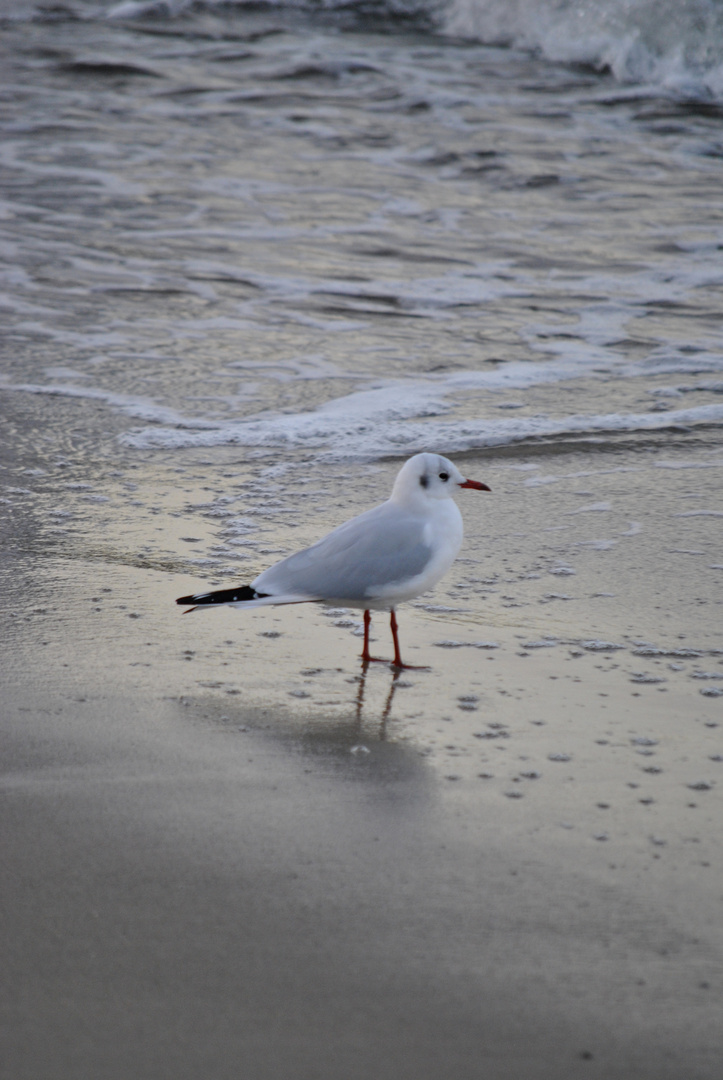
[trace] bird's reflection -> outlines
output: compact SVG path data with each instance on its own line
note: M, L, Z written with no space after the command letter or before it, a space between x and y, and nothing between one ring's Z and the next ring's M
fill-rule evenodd
M387 724L391 711L392 705L400 674L400 668L393 668L391 681L384 706L380 717L378 733L378 739L383 742L386 738ZM356 723L359 734L364 724L364 701L367 676L370 665L369 661L362 661L361 674L358 678L356 701Z

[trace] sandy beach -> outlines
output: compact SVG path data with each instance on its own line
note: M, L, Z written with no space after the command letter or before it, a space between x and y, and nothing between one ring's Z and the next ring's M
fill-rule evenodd
M7 1080L714 1080L723 1074L723 617L721 325L723 27L713 5L605 2L574 6L540 0L388 0L315 4L69 0L61 5L0 0L1 187L0 554L3 642L0 688L3 820L0 1057ZM403 461L423 449L444 454L491 492L459 490L466 537L457 562L433 591L398 609L403 657L421 670L361 665L361 612L312 606L183 614L177 596L239 584L385 498ZM388 619L373 620L373 654L392 657Z
M306 607L181 615L172 599L199 579L113 557L116 538L105 535L104 549L38 558L38 536L27 533L5 559L6 657L3 674L6 913L6 1068L14 1080L102 1076L405 1077L716 1077L720 1062L721 906L723 871L720 856L721 695L720 610L695 576L712 556L689 556L690 574L674 581L659 574L668 548L687 545L693 524L700 552L715 518L679 518L682 497L717 477L708 449L697 450L699 469L660 468L670 450L638 457L621 450L614 469L597 467L581 449L545 458L544 474L559 481L533 485L514 459L468 456L465 471L490 481L492 495L461 500L469 534L460 560L434 594L399 612L407 657L429 671L360 670L357 614ZM569 530L522 535L539 498ZM602 508L613 484L623 506L614 518ZM388 649L386 619L375 624L376 650ZM372 473L380 498L393 467ZM589 541L624 537L606 549Z

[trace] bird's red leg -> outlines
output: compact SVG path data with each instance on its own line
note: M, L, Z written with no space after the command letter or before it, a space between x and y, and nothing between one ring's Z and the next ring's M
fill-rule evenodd
M406 669L413 668L415 665L407 665L402 662L398 637L398 627L394 609L391 609L390 616L390 623L394 646L394 658L391 662L394 667L401 669ZM364 666L372 662L379 662L388 663L390 662L382 658L372 657L369 651L369 639L371 620L371 613L368 609L364 611L364 644L361 659ZM424 668L419 668L419 670L427 670Z
M428 670L428 667L405 664L402 662L398 637L398 625L396 619L395 610L392 608L390 612L390 624L394 646L394 655L393 666L402 669Z
M365 666L371 662L389 663L389 661L381 658L371 656L369 650L369 636L371 621L371 610L364 610L364 642L362 656L361 654L362 664Z
M371 620L371 613L368 609L364 611L364 640L362 658L363 663L368 663L371 659L369 652L369 636Z
M398 627L396 619L395 610L392 608L390 612L390 624L394 647L394 666L401 668L403 665L401 658L398 636Z

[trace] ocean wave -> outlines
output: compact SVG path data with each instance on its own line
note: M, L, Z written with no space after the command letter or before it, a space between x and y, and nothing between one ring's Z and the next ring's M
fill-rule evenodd
M365 24L376 22L380 27L411 24L449 37L536 53L554 63L573 64L612 74L620 82L687 100L723 100L723 4L718 0L105 0L76 0L71 4L54 7L44 4L29 5L21 0L0 0L0 20L101 18L113 21L184 18L208 11L229 16L236 10L289 10Z
M313 409L294 413L263 413L227 420L187 415L147 397L117 393L97 387L60 383L14 383L0 378L0 389L8 392L91 399L144 424L120 435L121 444L134 449L175 449L232 445L272 450L311 450L326 460L373 460L437 448L450 453L572 436L585 437L723 425L723 404L709 403L689 408L660 410L660 388L651 392L657 404L649 411L559 415L517 413L518 403L492 401L498 409L513 409L515 416L444 417L455 409L451 399L470 392L487 392L495 396L508 391L569 382L591 373L579 362L560 360L540 364L512 363L494 371L460 371L446 376L423 379L384 379L326 402ZM718 386L717 381L661 388L671 397ZM623 378L641 374L645 367L623 364L617 373Z
M442 17L446 33L483 42L537 51L551 61L582 64L611 72L620 82L652 85L685 96L723 96L723 5L714 0L546 0L450 0Z
M119 0L105 10L110 19L175 18L200 9L222 10L264 7L312 12L318 15L346 13L351 18L414 21L448 36L535 52L553 62L582 65L611 73L621 83L643 85L685 98L723 98L723 5L717 0L265 0L254 0Z
M368 417L322 410L290 416L255 418L218 425L215 430L196 430L162 427L146 427L130 431L121 437L122 444L137 449L174 449L231 445L260 448L314 450L320 458L330 461L369 460L413 454L434 448L449 453L496 447L564 436L590 437L600 435L681 429L704 425L723 424L723 406L714 404L663 413L577 415L554 418L543 416L497 420L464 420L416 422L387 415L383 422L371 423Z

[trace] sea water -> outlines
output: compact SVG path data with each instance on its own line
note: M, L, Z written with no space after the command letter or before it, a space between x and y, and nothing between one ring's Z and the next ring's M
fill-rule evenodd
M2 292L4 355L0 387L7 424L8 506L43 491L42 516L116 496L87 465L183 467L193 460L213 496L194 493L189 504L233 519L236 558L260 513L291 521L303 509L302 492L336 524L346 504L324 486L332 468L367 468L423 450L518 455L534 470L536 455L573 443L605 455L623 447L676 448L676 461L719 468L723 397L721 330L723 199L720 5L709 3L567 3L544 0L292 5L133 0L45 5L2 3ZM217 468L230 455L266 485L252 497L229 497ZM571 470L543 469L518 481L538 487ZM230 557L227 532L210 563Z

